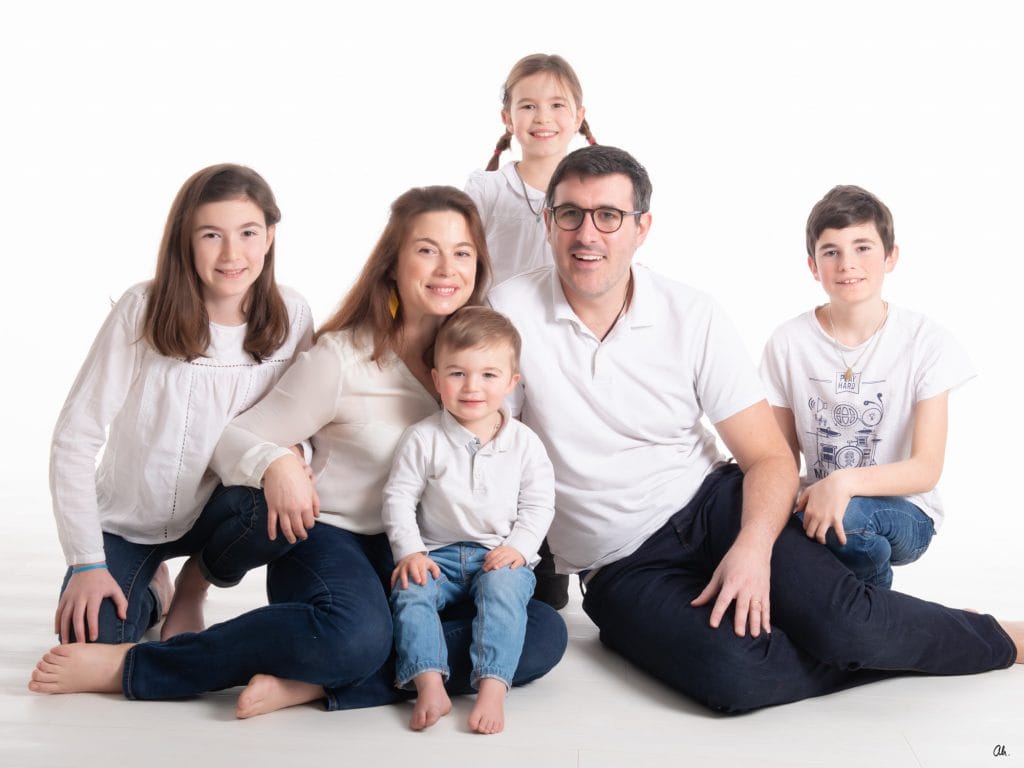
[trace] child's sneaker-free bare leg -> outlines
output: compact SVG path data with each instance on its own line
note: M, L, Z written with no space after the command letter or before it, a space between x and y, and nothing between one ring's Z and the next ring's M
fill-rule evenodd
M33 671L28 686L32 692L54 694L88 692L103 693L122 693L122 679L126 654L134 644L128 643L116 645L100 643L72 643L55 646L41 658Z
M210 584L200 569L197 560L197 556L191 556L183 565L175 581L174 593L161 630L161 640L165 640L185 632L199 632L205 629L203 607Z
M468 726L475 732L483 734L493 734L501 732L504 727L504 700L507 694L506 684L497 678L482 678L479 682L479 688L476 702L468 718Z
M410 722L410 729L419 731L431 726L451 711L452 706L451 701L444 687L444 682L441 673L436 671L429 671L420 674L413 679L417 692L417 696Z

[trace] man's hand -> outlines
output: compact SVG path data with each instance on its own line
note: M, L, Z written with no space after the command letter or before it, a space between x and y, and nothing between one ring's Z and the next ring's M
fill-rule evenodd
M742 638L749 623L751 637L758 637L762 629L767 633L771 633L770 618L770 564L771 548L745 539L741 534L720 562L707 586L690 604L695 607L706 605L716 596L709 623L713 628L718 628L729 605L735 601L734 632Z

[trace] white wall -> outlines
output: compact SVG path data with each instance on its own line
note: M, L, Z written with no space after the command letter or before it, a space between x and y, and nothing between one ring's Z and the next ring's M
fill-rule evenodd
M755 357L775 324L824 299L804 265L803 224L810 206L835 183L858 183L876 192L894 211L902 259L887 283L887 298L931 315L950 328L971 351L981 375L951 399L953 419L944 486L952 517L946 529L965 543L977 568L991 568L1023 532L1015 486L1023 423L1018 404L1022 191L1021 51L1009 2L935 3L732 2L726 3L606 2L530 4L463 2L354 3L334 12L324 2L183 2L165 6L123 2L37 2L5 7L0 37L0 179L3 258L4 435L0 496L45 496L48 436L67 389L110 303L130 284L151 276L164 219L175 191L191 172L216 161L251 164L271 182L285 216L278 230L279 278L304 293L321 321L345 291L380 230L390 201L412 184L461 183L486 160L499 134L499 87L512 63L527 52L560 52L575 66L583 83L589 120L599 141L628 148L648 167L654 183L654 228L639 256L657 269L713 292L730 311Z

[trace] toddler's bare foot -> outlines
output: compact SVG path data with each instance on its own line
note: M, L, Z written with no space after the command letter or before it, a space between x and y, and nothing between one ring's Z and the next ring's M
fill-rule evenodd
M439 672L426 672L413 679L417 689L417 696L410 722L410 728L417 731L426 729L434 724L442 717L451 712L452 704L444 688L443 679Z
M72 643L54 647L41 658L32 673L28 688L33 692L53 694L85 692L110 693L122 693L122 677L126 653L133 644Z
M151 580L150 587L154 592L160 604L161 618L166 617L168 610L173 598L174 590L170 577L170 572L166 562L162 562Z
M258 674L253 676L237 700L235 713L237 718L244 719L273 712L285 708L318 700L325 696L322 686L294 680L280 678L265 674Z
M496 678L481 678L476 702L468 718L468 724L471 730L483 734L491 734L500 733L504 727L504 713L503 706L507 691L505 684Z
M176 579L173 594L160 634L161 640L165 640L185 632L199 632L205 628L203 605L210 584L200 570L195 557L190 557L184 564Z

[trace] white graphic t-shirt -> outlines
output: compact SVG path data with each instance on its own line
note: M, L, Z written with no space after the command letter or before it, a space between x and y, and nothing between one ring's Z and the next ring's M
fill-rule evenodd
M764 350L760 368L771 405L792 409L806 471L801 488L827 476L836 469L892 463L910 458L913 433L913 413L915 404L957 387L976 375L966 352L947 331L920 314L890 305L886 322L877 333L857 348L837 345L821 326L812 310L784 323L773 333ZM938 530L943 519L943 508L937 490L906 497L930 516ZM846 379L847 363L852 365L852 377Z

